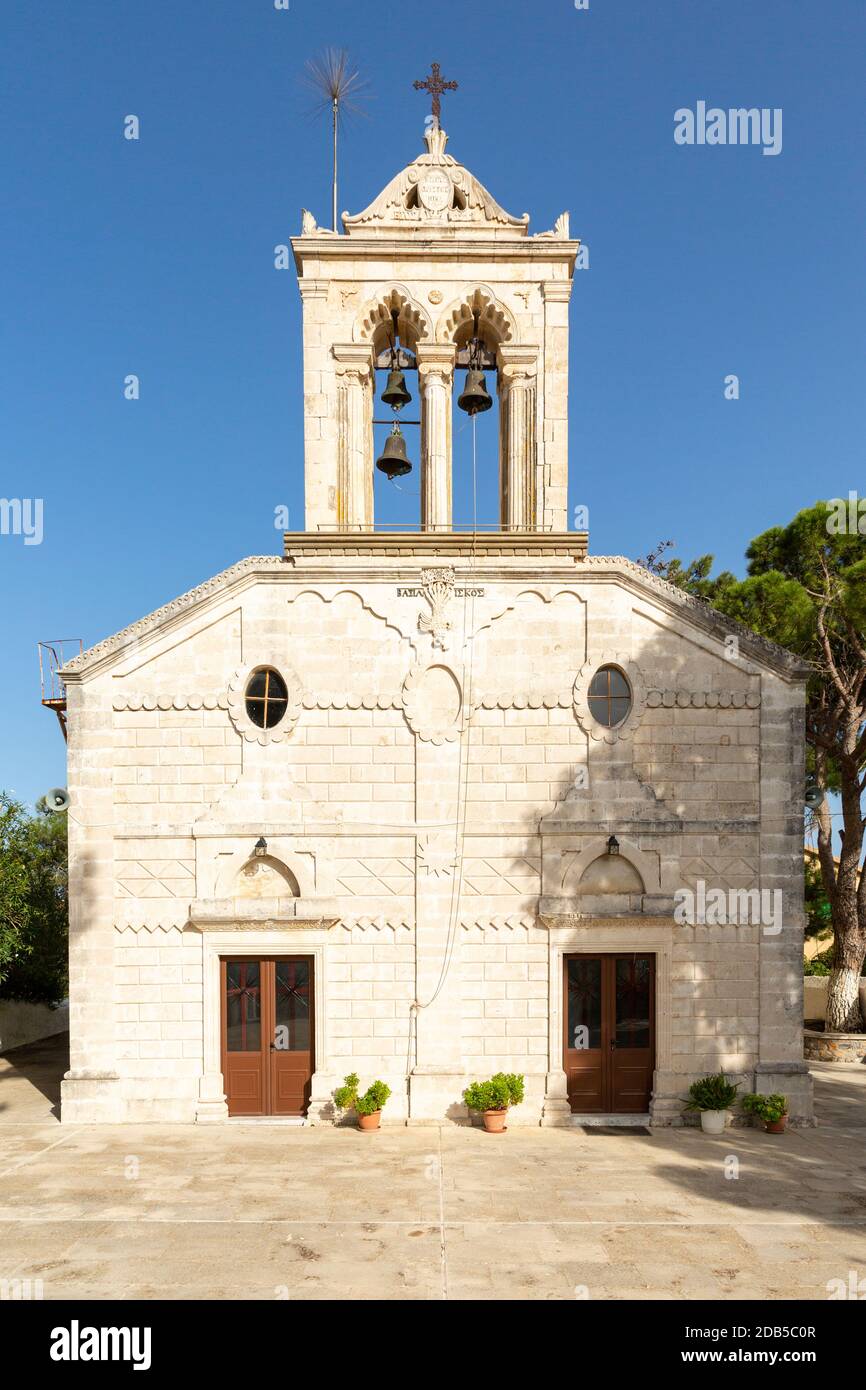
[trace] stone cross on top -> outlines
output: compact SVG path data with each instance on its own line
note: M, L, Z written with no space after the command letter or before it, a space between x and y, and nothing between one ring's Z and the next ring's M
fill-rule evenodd
M441 113L441 94L447 91L458 90L458 83L454 81L446 81L441 77L440 64L434 61L431 66L431 73L424 81L416 80L413 85L416 90L425 90L432 96L432 114L438 127Z

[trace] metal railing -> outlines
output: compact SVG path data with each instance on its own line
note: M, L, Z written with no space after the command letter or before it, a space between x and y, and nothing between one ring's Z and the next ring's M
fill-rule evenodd
M53 639L37 643L39 657L41 698L42 705L53 710L58 720L65 739L67 735L66 722L66 709L67 705L65 686L60 676L60 672L70 659L83 653L83 639L78 638L70 639Z

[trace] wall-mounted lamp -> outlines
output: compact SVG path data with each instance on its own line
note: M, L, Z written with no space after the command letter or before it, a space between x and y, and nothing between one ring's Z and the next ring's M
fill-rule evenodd
M267 843L264 837L260 836L254 847L254 855L258 857L266 856L267 852Z
M611 835L607 842L607 853L611 855L618 855L620 847L619 843L615 836Z

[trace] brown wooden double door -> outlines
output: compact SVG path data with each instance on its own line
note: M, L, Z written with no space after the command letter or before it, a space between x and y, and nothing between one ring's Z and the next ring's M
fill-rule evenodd
M570 1105L573 1113L644 1114L649 1110L655 1055L655 956L650 954L625 953L621 954L577 955L564 957L564 1061Z
M221 963L221 1031L222 1067L229 1115L302 1115L306 1113L314 1064L313 995L313 959L308 957L222 958Z

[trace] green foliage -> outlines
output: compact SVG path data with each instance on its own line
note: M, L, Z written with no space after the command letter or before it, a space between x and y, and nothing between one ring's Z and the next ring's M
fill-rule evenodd
M378 1080L373 1082L363 1096L356 1098L355 1109L359 1115L370 1115L382 1109L392 1093L385 1082Z
M727 601L717 605L759 632L780 642L815 664L815 674L809 684L810 703L819 702L827 680L824 657L818 633L817 617L829 583L832 596L824 620L835 663L843 670L857 662L851 638L866 631L866 560L863 553L863 536L832 532L834 510L825 502L820 502L801 512L785 527L773 527L753 540L747 551L749 577Z
M714 580L709 578L714 556L707 554L685 565L676 557L666 560L662 558L665 552L674 545L672 541L663 541L654 551L638 562L651 572L677 587L699 597L711 599L718 589L728 583L736 583L735 575L725 572Z
M830 975L830 967L822 960L819 955L811 959L804 957L804 976L814 976L825 977Z
M3 997L50 1003L59 1002L67 993L68 907L67 828L65 815L50 813L42 800L33 816L5 794L0 794L0 993Z
M816 620L820 595L825 591L825 570L834 585L835 598L827 617L831 639L840 651L850 645L849 621L861 633L866 625L866 565L862 536L831 533L833 509L825 502L817 502L814 507L801 511L788 526L771 528L754 539L747 548L748 578L739 580L728 570L711 579L712 555L705 555L684 566L677 558L652 564L652 569L677 587L709 601L715 608L743 622L747 627L808 659L820 660Z
M747 1093L742 1100L742 1107L745 1112L758 1118L766 1123L775 1123L788 1113L788 1106L787 1099L784 1095L777 1093L766 1095L758 1093Z
M24 852L25 816L23 807L3 793L0 797L0 984L4 981L11 967L27 953L25 933L28 920L27 877Z
M345 1077L343 1086L334 1091L334 1099L336 1107L341 1110L346 1110L354 1107L357 1099L357 1090L359 1083L358 1074L352 1073Z
M729 1083L721 1072L719 1074L706 1076L693 1083L689 1089L689 1100L685 1108L690 1111L724 1111L730 1108L736 1100L739 1083L735 1084Z
M471 1083L463 1092L464 1103L472 1111L496 1110L506 1110L511 1105L519 1105L524 1099L524 1075L497 1073L487 1081Z
M814 858L804 858L804 866L805 886L804 890L807 921L805 936L810 939L817 937L823 933L832 929L832 921L831 906L824 887L819 864Z
M335 1105L341 1110L354 1109L358 1115L369 1115L381 1110L390 1096L391 1091L387 1084L379 1080L374 1081L363 1095L358 1095L359 1078L357 1074L351 1073L345 1077L345 1084L334 1092Z

